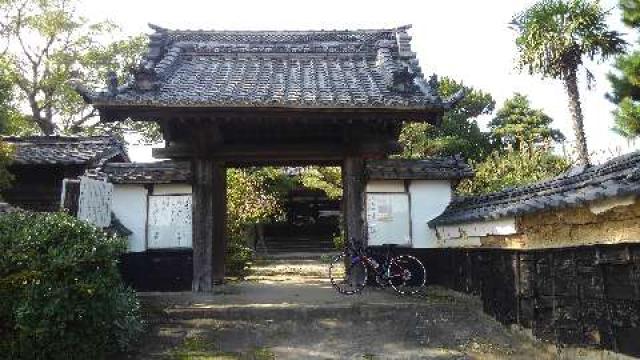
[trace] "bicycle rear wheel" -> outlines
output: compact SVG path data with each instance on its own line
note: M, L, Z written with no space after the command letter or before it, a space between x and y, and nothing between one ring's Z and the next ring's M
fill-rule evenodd
M345 254L343 253L333 258L329 269L330 281L334 288L340 293L346 295L352 295L361 291L367 283L367 269L365 264L361 259L357 258L353 259Z
M392 259L390 263L389 273L390 283L396 292L403 295L412 295L417 293L422 290L426 282L426 271L424 265L415 257L408 255L401 255Z

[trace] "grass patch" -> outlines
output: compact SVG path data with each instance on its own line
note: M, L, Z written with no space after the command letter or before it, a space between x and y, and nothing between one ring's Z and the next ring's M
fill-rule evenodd
M221 351L218 345L213 339L209 339L202 337L190 337L185 339L183 343L178 347L171 350L169 354L169 358L175 360L276 360L275 354L267 348L256 348L245 353L229 352Z
M245 358L247 360L275 360L276 358L275 354L267 348L256 348L250 353L245 355L250 356Z

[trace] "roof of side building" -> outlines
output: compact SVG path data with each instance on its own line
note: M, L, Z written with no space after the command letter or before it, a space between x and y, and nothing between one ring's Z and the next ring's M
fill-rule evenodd
M89 167L99 167L111 160L124 161L130 161L123 143L115 138L108 136L92 136L86 137L64 136L35 136L19 137L11 136L9 137L2 137L2 141L12 146L14 150L13 157L13 164L24 165L85 165Z
M116 184L156 184L179 183L186 183L191 181L191 171L189 162L159 161L161 162L139 163L111 163L107 164L102 168L102 172L106 174L109 181Z
M521 215L563 208L578 207L594 201L624 196L640 194L640 152L634 152L610 160L600 165L590 167L579 172L571 171L554 178L527 186L511 188L485 195L462 197L453 201L443 214L430 222L430 226L472 222L496 219L504 217Z
M370 160L366 162L366 174L368 179L373 180L414 179L429 180L457 180L474 176L471 168L462 158L456 157L432 157L430 158L411 160L392 159L382 160Z

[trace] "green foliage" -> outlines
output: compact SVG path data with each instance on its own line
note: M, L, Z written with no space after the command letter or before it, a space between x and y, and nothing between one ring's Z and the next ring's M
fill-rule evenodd
M241 276L246 274L253 256L252 250L246 245L245 230L247 225L266 221L275 217L281 213L281 209L276 190L276 179L280 177L279 173L269 168L260 170L252 169L232 169L227 172L227 234L229 238L226 257L226 267L229 275Z
M583 62L583 57L593 60L602 60L618 54L623 51L626 44L619 32L609 30L606 20L608 12L603 9L598 1L584 0L542 0L514 17L512 23L518 32L516 42L519 52L518 64L521 69L525 69L531 74L539 74L547 78L564 79L569 75L574 73Z
M608 78L612 86L612 92L607 94L607 98L614 103L618 104L618 108L614 111L614 125L613 130L627 138L634 138L640 135L640 51L636 50L627 54L623 54L617 58L614 67L615 71L608 74ZM636 0L621 0L620 3L623 13L623 21L628 25L637 29L640 28L640 3Z
M615 119L615 123L613 130L624 137L631 139L640 135L640 103L637 102L626 96L622 101L619 102L618 107L614 112Z
M510 147L519 150L530 149L535 146L550 142L550 140L557 141L561 141L565 138L560 131L550 127L553 120L540 109L532 109L530 103L526 96L516 93L514 96L506 100L501 109L499 109L489 125L493 137L495 141L501 148Z
M342 197L342 182L341 167L318 167L312 166L304 169L300 175L300 180L303 186L313 189L319 189L324 191L329 198L336 199Z
M139 61L146 41L142 36L126 38L119 36L119 28L111 22L92 23L76 12L77 0L2 0L0 4L3 16L0 20L0 47L7 49L5 69L10 82L19 94L18 100L29 108L29 114L24 118L46 136L58 132L78 134L112 131L122 133L123 128L138 130L154 139L159 137L157 129L153 125L128 123L109 126L97 123L97 111L86 104L74 88L78 83L91 87L103 87L107 71L115 71L122 82L128 69Z
M13 174L10 173L7 168L11 163L14 150L10 145L0 140L0 190L8 188L12 185L14 178Z
M123 239L108 235L99 229L63 213L41 214L17 213L0 216L0 250L3 255L0 260L0 353L9 358L32 359L102 359L111 353L126 350L142 331L138 302L134 292L123 285L117 268L118 256L127 249Z
M460 153L464 158L479 160L491 152L492 146L488 135L480 130L476 118L482 115L488 115L494 110L495 102L490 94L466 86L449 78L445 77L438 83L438 90L443 97L451 96L463 88L466 94L465 98L443 116L441 125L437 127L429 124L413 123L404 124L399 140L403 147L403 152L399 157L406 158L420 158L432 156L452 156Z
M345 249L345 239L344 232L342 229L341 231L333 235L332 242L333 240L334 249L337 250L341 251ZM342 223L340 227L342 228Z
M457 191L462 194L482 194L501 190L505 188L529 184L556 176L567 170L570 164L567 160L542 149L533 149L529 152L511 151L504 153L495 152L481 162L471 162L475 172L475 178L463 180L457 187Z
M622 10L623 16L623 22L628 26L637 28L640 27L640 2L637 0L620 0L620 6Z

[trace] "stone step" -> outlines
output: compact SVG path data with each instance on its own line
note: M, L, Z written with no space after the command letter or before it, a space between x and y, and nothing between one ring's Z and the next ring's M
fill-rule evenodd
M202 307L193 306L187 307L173 307L165 309L160 313L156 313L146 318L153 323L170 323L174 321L199 319L220 320L272 320L276 321L287 320L298 320L302 321L314 319L335 318L346 320L356 320L371 321L392 318L400 313L405 314L412 314L435 311L439 311L438 304L428 304L404 303L386 304L382 303L378 304L369 302L361 304L260 304L238 305L221 305ZM441 305L445 307L450 310L452 305Z

